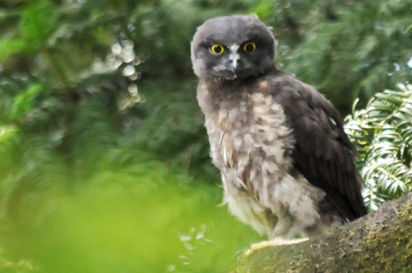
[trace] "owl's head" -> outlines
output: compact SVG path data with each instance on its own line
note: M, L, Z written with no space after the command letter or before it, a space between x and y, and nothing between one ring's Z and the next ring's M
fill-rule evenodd
M274 67L275 41L273 34L261 21L252 16L244 16L236 15L232 16L219 17L207 20L198 28L191 43L191 56L194 72L200 78L223 78L228 80L232 80L236 78L244 78L264 72L270 68Z

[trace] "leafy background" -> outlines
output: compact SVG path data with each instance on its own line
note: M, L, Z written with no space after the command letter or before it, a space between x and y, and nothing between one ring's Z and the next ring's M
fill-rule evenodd
M222 197L219 174L209 161L207 139L202 116L195 98L196 79L192 72L189 53L190 40L198 25L210 17L231 14L255 14L272 28L278 40L277 65L305 82L315 86L335 104L346 118L348 134L359 150L358 167L365 180L364 197L370 209L374 210L383 202L403 195L411 189L412 98L411 75L412 71L410 1L388 0L381 1L231 0L152 1L76 0L1 0L0 8L0 272L226 272L251 243L264 239L229 215L226 208L219 206Z

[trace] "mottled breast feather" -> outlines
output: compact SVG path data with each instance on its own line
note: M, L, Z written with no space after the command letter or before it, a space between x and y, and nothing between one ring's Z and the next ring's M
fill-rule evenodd
M206 116L206 123L211 145L211 156L215 165L219 168L226 170L236 170L236 176L240 178L238 185L258 195L250 181L254 180L260 171L282 176L286 172L290 170L292 163L287 154L291 154L294 142L292 132L286 123L286 117L280 105L274 102L273 97L270 93L270 86L267 80L263 79L240 84L234 88L227 82L205 81L200 84L198 90L198 97L199 103Z

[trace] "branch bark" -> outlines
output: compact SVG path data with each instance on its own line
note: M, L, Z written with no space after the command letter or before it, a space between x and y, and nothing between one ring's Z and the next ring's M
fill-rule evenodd
M231 272L236 273L310 273L337 273L356 272L369 273L412 272L412 193L396 200L383 204L378 210L350 223L322 235L300 244L271 247L262 249L242 259Z

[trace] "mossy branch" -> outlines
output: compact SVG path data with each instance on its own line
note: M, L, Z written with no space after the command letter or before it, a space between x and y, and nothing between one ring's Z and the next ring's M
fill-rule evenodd
M384 204L376 211L362 218L303 243L298 244L265 248L256 252L249 256L242 259L231 273L250 273L257 272L261 273L290 272L309 273L364 272L412 272L412 235L411 231L412 221L412 193L396 200Z

